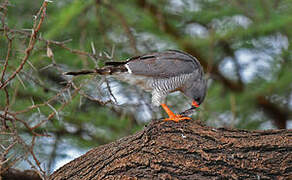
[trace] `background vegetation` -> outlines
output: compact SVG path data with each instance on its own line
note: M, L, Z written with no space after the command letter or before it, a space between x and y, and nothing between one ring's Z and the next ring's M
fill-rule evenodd
M58 1L26 0L18 1L0 0L0 26L0 113L1 171L5 171L8 167L33 168L48 174L67 160L75 157L93 147L107 143L141 129L149 120L163 116L160 110L153 109L150 104L150 95L135 87L117 81L109 77L98 77L86 76L73 78L61 75L65 71L102 67L105 61L124 60L130 57L152 51L161 51L167 49L176 49L183 50L198 58L204 68L208 81L208 92L207 97L200 110L193 117L216 127L223 126L246 129L291 128L292 100L292 77L291 73L292 0L252 0L129 0L125 1L115 0L66 0ZM190 104L181 94L175 93L168 97L168 104L177 112L187 109Z

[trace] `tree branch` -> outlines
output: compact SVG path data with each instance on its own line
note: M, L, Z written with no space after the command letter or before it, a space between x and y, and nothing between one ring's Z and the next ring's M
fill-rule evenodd
M292 130L247 131L221 128L217 129L205 126L193 120L183 121L179 123L169 122L165 122L161 120L154 120L142 131L109 144L92 149L84 155L70 162L53 173L50 178L55 180L60 179L129 179L133 178L158 179L236 179L240 178L247 179L257 179L261 178L272 179L278 179L291 177L292 142L290 141L292 134Z
M32 33L30 39L29 44L25 51L25 55L23 58L21 63L18 67L14 72L12 75L10 75L8 79L2 83L1 81L0 89L3 88L5 88L10 81L22 70L30 55L32 50L34 49L34 45L35 45L37 39L37 35L40 29L45 17L48 1L45 0L42 5L36 17L36 20L41 13L41 16L39 22L34 24L32 31Z
M11 168L10 167L7 171L2 174L3 179L6 180L4 179L11 180L20 180L18 179L27 180L40 180L42 179L38 173L37 171L33 170L29 170L21 171L17 169Z
M289 110L285 110L285 109L279 107L278 105L271 102L266 98L263 96L258 96L257 99L257 105L261 108L262 108L265 113L272 119L276 127L280 129L284 129L286 128L287 120L289 119L290 115L290 114Z

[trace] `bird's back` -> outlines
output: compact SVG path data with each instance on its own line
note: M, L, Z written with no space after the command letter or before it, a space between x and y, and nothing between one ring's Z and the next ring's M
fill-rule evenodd
M129 68L132 74L139 75L154 77L165 78L176 76L183 74L188 74L193 72L197 69L201 69L200 63L195 58L190 55L180 51L174 50L167 50L167 51L151 53L136 57L129 59L126 63L127 67Z
M174 50L169 50L161 52L149 53L144 55L131 58L124 62L120 62L115 65L121 66L125 66L128 70L127 72L123 72L115 75L117 79L139 86L146 90L152 91L154 89L163 93L167 93L178 90L181 90L188 80L202 77L202 71L201 66L197 59L190 55L180 51ZM112 63L109 64L113 65Z

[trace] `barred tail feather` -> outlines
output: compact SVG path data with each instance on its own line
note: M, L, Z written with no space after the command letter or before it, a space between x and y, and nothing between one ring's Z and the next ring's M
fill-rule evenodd
M104 63L106 64L104 65L115 66L119 66L123 65L127 63L126 61L122 62L117 62L109 61Z
M126 67L124 66L116 66L118 67L110 66L105 66L105 67L97 69L89 70L83 70L77 71L65 72L64 75L71 75L75 76L82 75L94 74L103 75L111 75L115 73L122 72L126 72L128 71Z
M81 70L79 71L74 71L64 72L63 75L70 75L74 76L83 75L92 74L96 72L93 70Z

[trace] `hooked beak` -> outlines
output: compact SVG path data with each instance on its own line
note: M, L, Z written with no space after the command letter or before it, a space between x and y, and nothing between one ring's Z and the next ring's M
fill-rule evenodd
M196 108L200 108L199 107L198 103L194 100L192 102L192 107Z

